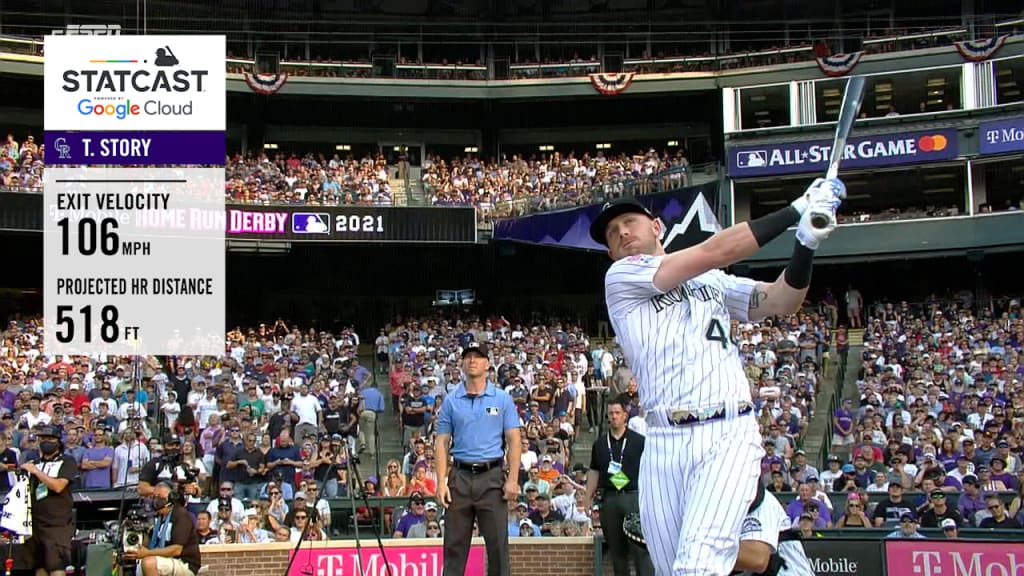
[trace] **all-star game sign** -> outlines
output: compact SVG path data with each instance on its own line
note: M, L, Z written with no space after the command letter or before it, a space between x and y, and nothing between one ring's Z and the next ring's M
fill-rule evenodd
M44 122L48 164L44 186L44 302L46 330L45 350L49 354L222 354L225 322L225 219L224 200L226 43L224 36L147 36L62 34L45 37ZM185 168L168 166L206 165L214 168Z

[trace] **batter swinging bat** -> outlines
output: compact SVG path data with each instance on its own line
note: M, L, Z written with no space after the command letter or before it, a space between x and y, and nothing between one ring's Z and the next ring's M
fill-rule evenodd
M847 140L860 109L863 98L865 80L863 76L853 76L848 81L841 106L832 148L825 178L829 179L836 178ZM810 216L813 227L820 229L827 227L834 215L830 213L815 213Z

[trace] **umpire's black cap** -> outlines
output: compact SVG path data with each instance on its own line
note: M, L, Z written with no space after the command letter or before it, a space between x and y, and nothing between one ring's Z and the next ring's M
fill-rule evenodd
M596 243L607 246L606 237L605 233L608 223L617 216L628 213L639 213L644 215L653 220L654 216L648 209L635 199L630 197L615 200L604 204L599 215L592 223L589 231L591 237Z

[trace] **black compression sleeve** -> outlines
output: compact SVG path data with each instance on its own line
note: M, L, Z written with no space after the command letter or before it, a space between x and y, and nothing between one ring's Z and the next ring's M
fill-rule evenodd
M796 240L790 262L786 266L784 274L784 281L792 288L799 290L805 289L809 286L812 274L813 260L814 251L806 247Z
M759 247L762 247L783 233L790 227L796 225L799 221L801 217L800 213L792 206L786 206L786 207L754 220L749 221L749 226Z

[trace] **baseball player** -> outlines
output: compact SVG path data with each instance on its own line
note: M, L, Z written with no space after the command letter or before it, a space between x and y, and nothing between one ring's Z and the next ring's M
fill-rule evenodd
M590 228L591 238L606 247L613 262L605 278L606 305L619 344L637 380L649 445L642 459L638 486L642 524L657 575L728 575L736 563L741 523L754 498L763 450L747 381L735 344L729 337L730 321L755 322L770 316L794 313L801 306L809 286L814 252L835 227L835 212L846 193L841 181L818 179L791 205L753 221L740 223L722 231L700 244L668 255L661 244L664 225L632 197L606 204ZM793 255L781 277L770 284L729 275L718 270L747 258L793 225L798 225ZM832 213L829 225L821 230L811 226L811 213Z
M798 537L785 510L772 493L761 490L759 497L763 494L763 499L750 510L742 523L739 550L735 568L736 572L747 576L816 576Z

